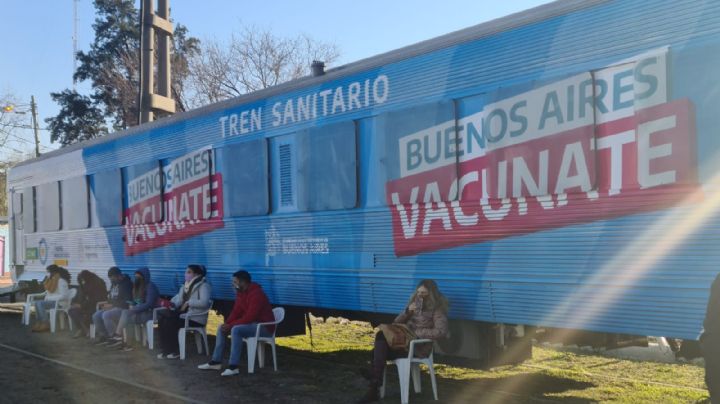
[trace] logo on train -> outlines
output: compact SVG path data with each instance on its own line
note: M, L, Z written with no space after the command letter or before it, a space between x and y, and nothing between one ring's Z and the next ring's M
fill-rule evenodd
M603 69L583 73L530 89L526 86L508 98L500 93L479 96L482 101L464 104L458 121L439 122L434 126L399 138L399 177L386 184L388 202L391 206L395 252L401 256L530 233L546 229L660 209L678 204L698 189L693 105L688 99L668 100L668 48L662 48Z
M47 261L48 255L48 250L47 241L43 238L41 238L38 243L38 257L42 265L45 265Z
M128 207L125 211L125 255L133 255L167 245L223 227L223 219L222 177L220 173L212 173L211 154L210 148L204 148L192 152L169 162L160 169L153 169L139 174L128 182L126 191Z

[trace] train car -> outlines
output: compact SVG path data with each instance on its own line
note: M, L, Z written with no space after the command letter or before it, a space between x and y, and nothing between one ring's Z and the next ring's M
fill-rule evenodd
M248 269L276 304L298 309L292 319L309 310L356 314L400 312L419 279L433 278L450 300L455 344L445 350L470 357L481 355L484 331L501 330L495 342L523 335L523 326L541 326L590 331L696 339L701 328L709 288L720 260L718 201L720 102L720 1L586 1L562 0L277 86L68 147L19 164L10 171L12 264L20 281L40 278L45 266L55 262L75 272L87 268L102 274L113 264L128 272L147 265L164 295L177 291L186 263L206 264L216 300L233 300L229 276L240 267Z

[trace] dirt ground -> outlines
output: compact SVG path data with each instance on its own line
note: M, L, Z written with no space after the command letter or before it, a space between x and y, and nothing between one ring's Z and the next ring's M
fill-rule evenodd
M15 403L59 402L70 403L131 403L154 402L161 403L194 402L218 403L224 402L263 403L325 403L352 402L362 387L354 373L348 371L347 388L326 390L322 386L322 373L339 371L331 365L325 365L321 361L313 362L309 369L306 359L287 354L281 349L278 354L279 368L277 373L267 366L249 375L243 365L241 376L221 378L218 371L197 371L196 366L208 358L190 350L188 360L160 360L154 357L158 352L140 348L130 352L94 346L85 339L72 339L67 331L56 333L31 333L29 327L20 326L20 315L12 313L0 313L0 350L2 354L0 386L0 402ZM26 351L58 361L53 363L38 357L30 356ZM161 392L167 392L181 397L175 397Z
M86 339L72 339L68 331L36 334L20 324L19 304L0 304L0 403L235 403L354 403L366 389L366 383L359 375L359 368L367 366L373 335L372 327L325 325L316 327L314 349L308 337L285 338L278 347L278 372L268 366L248 375L243 354L239 376L221 377L218 371L199 371L196 366L207 361L207 356L197 354L193 344L189 347L187 360L159 360L154 356L159 352L141 348L128 352L93 345ZM664 402L685 403L708 402L702 379L702 368L690 365L635 362L588 354L579 354L536 348L534 358L520 365L503 367L489 371L478 371L437 364L439 400L434 402L427 373L422 375L423 391L418 394L411 392L411 403L579 403L607 402L648 403ZM400 398L396 368L388 367L387 397L380 403L398 403ZM214 337L209 336L210 347L214 347Z
M196 366L207 361L207 356L197 354L192 344L187 360L160 360L155 357L158 351L151 351L145 348L127 352L92 345L87 339L72 339L68 330L55 333L32 333L29 327L21 326L19 313L0 309L0 403L142 403L146 402L163 403L193 402L204 403L352 403L361 395L366 386L354 367L341 365L318 354L306 353L278 347L279 370L275 373L269 365L251 374L247 373L245 356L241 362L241 375L233 377L220 377L218 371L199 371ZM386 402L399 402L399 392L396 384L390 384ZM433 400L427 384L422 394L413 396L413 402L429 402ZM213 337L209 335L211 350L214 345Z

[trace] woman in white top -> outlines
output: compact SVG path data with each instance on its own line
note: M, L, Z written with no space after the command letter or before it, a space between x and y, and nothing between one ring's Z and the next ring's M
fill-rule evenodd
M44 300L39 300L35 302L37 321L32 330L34 332L45 332L49 330L48 314L48 309L54 307L56 301L69 299L69 288L71 277L68 271L64 268L53 264L46 268L48 273L43 283L46 293Z
M184 276L185 283L171 300L171 309L158 311L158 319L161 353L156 356L160 359L175 359L180 357L178 339L178 331L184 326L185 317L189 317L189 327L205 327L208 317L207 312L210 308L211 286L205 278L206 270L204 266L196 264L191 264L187 266Z

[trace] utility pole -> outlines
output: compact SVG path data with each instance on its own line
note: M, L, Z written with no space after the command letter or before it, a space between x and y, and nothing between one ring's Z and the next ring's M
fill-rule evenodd
M35 148L35 156L38 157L40 156L39 141L39 130L37 116L37 107L34 96L31 94L31 105L30 103L31 111L32 123L34 132Z
M171 114L175 112L175 103L172 98L170 81L170 47L173 34L173 26L169 19L169 0L158 0L157 14L154 9L155 0L141 0L141 44L142 48L141 55L139 107L140 112L139 123L154 121L156 113ZM159 92L155 93L155 38L157 34L158 54L157 73L158 77L157 88Z

